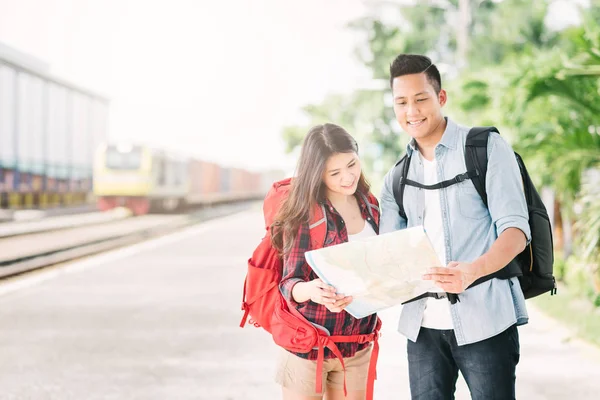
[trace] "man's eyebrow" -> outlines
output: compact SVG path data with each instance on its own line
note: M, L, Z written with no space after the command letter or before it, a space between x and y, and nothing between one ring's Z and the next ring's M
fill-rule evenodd
M414 95L414 97L423 95L427 95L428 93L424 91L425 92L420 92ZM407 97L404 96L399 96L395 97L395 99L402 99Z

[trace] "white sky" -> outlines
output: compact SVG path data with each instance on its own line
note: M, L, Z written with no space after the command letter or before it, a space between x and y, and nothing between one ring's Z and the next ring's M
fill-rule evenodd
M274 0L0 0L0 41L48 62L53 72L66 79L107 94L111 101L110 137L142 141L230 165L258 169L291 165L290 157L283 156L282 126L299 120L301 105L321 100L329 92L348 92L368 82L369 75L353 57L355 35L343 26L364 13L362 0L305 0L297 2Z
M300 106L320 101L328 92L347 92L369 84L370 76L353 57L353 49L359 38L343 26L349 21L364 14L366 10L363 0L62 0L0 0L0 41L48 62L53 72L66 79L107 94L111 101L110 138L132 140L157 145L228 165L256 169L293 166L293 158L284 156L281 130L284 125L300 121ZM553 25L567 24L577 19L571 10L574 3L587 3L587 0L557 0L548 17Z

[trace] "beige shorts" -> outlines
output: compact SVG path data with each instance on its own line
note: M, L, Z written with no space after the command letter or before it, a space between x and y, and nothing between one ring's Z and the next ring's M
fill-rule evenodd
M316 392L316 375L317 365L316 360L309 360L301 358L281 348L276 371L276 382L286 388L296 393L307 396L318 396L323 395ZM348 392L355 391L366 390L366 387L372 346L359 351L352 357L344 359L346 370L346 384ZM336 358L324 360L323 369L323 394L329 386L329 388L343 390L344 374L340 361Z

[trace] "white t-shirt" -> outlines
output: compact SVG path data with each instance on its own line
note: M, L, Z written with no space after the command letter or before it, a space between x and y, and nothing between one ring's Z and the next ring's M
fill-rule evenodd
M348 242L367 238L372 236L376 236L376 233L369 222L368 221L364 221L364 226L362 230L358 233L356 234L348 234Z
M424 210L424 226L426 233L432 244L443 266L447 265L445 250L445 235L444 233L439 190L427 190L423 189L425 205ZM439 299L428 297L421 326L433 329L454 329L450 311L450 305L447 298ZM424 185L432 185L439 182L437 175L437 160L429 161L421 156L424 168ZM444 292L441 288L437 288L431 291Z

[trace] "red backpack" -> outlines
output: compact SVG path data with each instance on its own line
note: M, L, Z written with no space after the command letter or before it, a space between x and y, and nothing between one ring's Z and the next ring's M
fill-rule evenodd
M274 183L265 198L263 206L266 228L266 234L248 261L248 270L244 285L242 304L243 316L240 327L244 327L249 315L248 322L256 327L262 327L271 334L276 344L287 350L298 353L307 353L318 347L316 382L316 392L322 393L322 371L324 359L324 347L329 348L340 361L345 371L344 359L335 343L363 343L374 342L369 369L366 395L368 400L373 398L374 381L376 377L376 366L379 348L378 339L381 322L378 318L375 330L370 334L345 336L330 336L318 329L293 307L289 307L279 290L279 284L282 277L283 261L277 250L271 246L270 227L279 208L288 195L291 188L291 177ZM323 205L313 210L309 226L310 230L311 249L323 248L327 230L327 222ZM347 394L345 377L344 379L344 393Z

